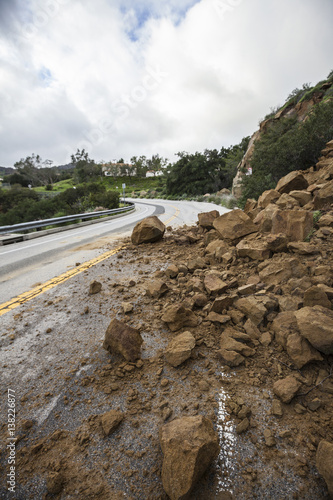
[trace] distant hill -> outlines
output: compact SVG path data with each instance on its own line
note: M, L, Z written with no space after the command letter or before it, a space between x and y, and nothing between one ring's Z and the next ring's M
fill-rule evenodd
M15 171L15 169L11 167L4 167L0 166L0 176L9 175L13 174Z

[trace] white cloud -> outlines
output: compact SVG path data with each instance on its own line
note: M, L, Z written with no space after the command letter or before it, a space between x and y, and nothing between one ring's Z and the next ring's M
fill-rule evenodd
M1 144L0 165L10 166L20 158L34 152L61 164L67 161L71 152L84 147L95 160L158 153L172 159L175 152L218 148L239 142L243 136L253 134L261 118L276 104L282 104L290 91L306 82L316 83L331 71L332 24L333 6L330 0L295 0L291 3L286 0L170 0L164 3L153 0L94 0L32 0L28 3L19 0L11 3L6 0L0 7L8 20L0 43L0 140Z

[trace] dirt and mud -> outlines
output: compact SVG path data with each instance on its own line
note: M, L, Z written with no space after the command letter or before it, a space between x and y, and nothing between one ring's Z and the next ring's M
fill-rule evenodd
M333 394L332 355L298 369L272 334L271 324L278 313L274 308L258 327L260 338L251 342L251 353L239 367L229 367L219 356L221 335L225 324L207 318L215 297L207 292L202 284L207 271L218 272L232 293L252 283L258 293L264 292L257 279L258 262L245 258L232 259L228 262L210 262L205 255L204 233L197 228L166 231L164 239L153 244L132 245L129 238L119 243L125 246L119 253L1 317L1 374L2 410L1 443L8 443L7 403L8 389L15 391L16 412L15 435L15 493L8 492L9 448L2 446L0 498L22 500L32 499L167 500L160 477L163 458L158 436L160 427L176 417L202 414L212 420L220 440L220 453L190 494L192 500L227 499L329 499L325 482L317 471L315 458L318 443L323 439L333 442ZM194 327L185 326L177 332L190 331L197 342L190 358L175 368L167 362L164 355L167 345L175 335L161 318L167 307L181 302L192 308L199 324ZM131 363L103 349L104 335L110 322L114 317L138 329L143 339L141 359ZM281 403L273 393L274 382L293 374L301 388L289 404ZM322 255L301 256L302 261L313 267L324 254L328 273L333 267L330 238L322 242ZM103 432L101 417L110 410L119 410L124 418L108 437ZM231 307L223 313L228 324L241 330L247 318L240 310ZM146 288L156 279L164 281L169 290L157 299L149 296ZM192 298L199 294L207 295L205 307L195 307ZM173 279L165 271L171 264L182 270ZM88 294L93 280L102 284L100 293ZM199 258L205 264L186 272L189 262ZM276 286L265 288L266 293L282 294ZM105 252L111 249L111 244L103 244Z

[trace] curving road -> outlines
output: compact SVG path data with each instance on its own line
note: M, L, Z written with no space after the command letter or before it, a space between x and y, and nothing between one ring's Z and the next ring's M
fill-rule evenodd
M191 225L196 223L198 213L217 209L222 214L229 210L219 206L208 203L182 201L154 200L129 200L135 202L136 212L114 220L110 220L89 226L80 227L63 232L45 236L35 239L0 247L0 305L40 284L57 276L82 263L97 257L107 250L106 246L109 244L116 245L118 240L129 235L135 224L140 220L151 215L157 215L168 226L176 227L186 224Z

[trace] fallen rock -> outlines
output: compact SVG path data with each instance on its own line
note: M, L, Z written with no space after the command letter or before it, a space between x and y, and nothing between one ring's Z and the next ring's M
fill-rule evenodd
M199 226L200 226L207 229L213 229L213 224L214 220L220 216L220 213L216 210L211 210L213 211L200 213L198 215Z
M127 325L116 319L113 319L110 323L105 334L105 339L102 347L111 353L121 354L127 361L133 362L140 357L141 347L143 340L138 330Z
M168 292L169 288L166 283L165 283L161 280L154 280L156 281L151 281L148 285L146 291L147 295L153 298L159 298Z
M325 481L328 489L329 494L333 499L333 444L325 440L321 440L317 449L316 456L316 464L318 471Z
M211 462L216 458L219 452L218 436L214 430L212 422L204 416L200 415L198 416L186 417L178 418L160 428L159 435L161 448L164 455L162 469L162 481L164 489L171 500L184 500L190 498L191 491L196 483L206 470Z
M89 291L89 295L91 295L96 294L100 292L102 288L102 284L101 283L97 281L94 281L90 283Z
M258 213L254 219L254 222L257 226L260 233L268 233L271 231L272 227L272 221L273 215L280 209L274 204L269 204L266 208Z
M183 304L175 304L167 307L163 314L161 318L163 322L167 323L170 330L174 332L184 327L194 327L198 325L199 321L198 316L189 309L185 308Z
M100 420L103 432L105 437L106 437L112 434L116 429L122 421L124 418L124 414L121 412L117 410L111 410L107 412L100 416Z
M298 332L298 327L296 317L294 312L288 312L283 312L279 313L273 321L271 327L275 335L275 338L278 344L285 348L286 348L287 344L288 337L293 334Z
M312 244L308 242L292 242L288 243L288 250L303 255L312 255L316 254L320 252L317 246Z
M299 204L297 200L293 197L286 193L285 193L280 196L280 198L276 201L276 205L281 209L292 209L296 207L299 207Z
M229 308L234 302L239 297L235 294L231 295L225 295L217 297L214 301L212 307L211 311L218 313L222 313L223 311L224 310Z
M212 311L207 315L206 321L208 321L215 322L220 324L224 324L230 321L231 320L230 316L226 315L222 315Z
M187 265L188 270L193 273L195 270L202 269L206 267L207 267L205 261L201 257L197 257L197 258L190 259Z
M258 207L262 209L265 209L270 203L274 203L275 202L280 198L281 194L277 190L271 189L272 190L267 190L262 193L258 200Z
M169 278L176 278L179 273L179 268L175 265L169 265L165 271L166 276Z
M261 323L268 312L265 306L254 296L249 296L242 298L238 299L234 304L236 308L246 315L250 319L251 319L256 326L257 326Z
M237 434L241 434L247 431L250 426L250 422L249 422L248 418L244 418L236 427L236 432Z
M288 174L280 179L276 187L276 191L282 194L285 193L290 193L290 191L299 190L303 190L308 187L308 183L303 174L299 171L293 171Z
M133 304L126 302L122 302L121 305L122 308L125 315L126 314L131 313L133 310Z
M310 202L312 200L312 196L311 193L305 190L297 190L289 192L289 195L295 199L299 204L301 206L303 206Z
M249 234L257 232L258 230L257 226L253 223L249 216L247 216L241 209L236 209L222 215L213 221L214 227L224 239L232 241L236 240L245 236Z
M333 353L333 311L319 305L311 307L304 307L298 311L295 312L298 328L301 335L307 339L314 348L323 353L328 355Z
M294 377L290 375L283 379L279 380L273 384L273 391L276 396L284 403L288 404L294 398L302 384Z
M193 296L193 303L195 307L203 308L208 302L208 299L206 295L202 293L198 293Z
M326 183L323 187L316 192L314 199L314 209L317 210L330 205L333 201L333 181L329 181L331 182Z
M227 327L221 334L220 343L220 347L222 351L233 351L241 354L247 357L255 355L255 350L247 345L245 344L253 341L248 335L237 330L231 327Z
M222 293L227 290L228 286L228 284L221 280L218 275L215 274L211 272L211 273L205 275L204 280L204 286L208 294L212 295L216 295Z
M238 257L248 257L253 260L257 260L262 261L268 259L270 256L270 250L268 249L266 241L262 240L252 239L248 238L244 238L236 245L237 253Z
M134 228L131 236L131 240L134 245L138 245L144 243L150 243L155 242L163 238L165 230L165 226L156 216L152 216L144 219L136 224Z
M178 366L189 358L196 344L195 339L190 332L186 331L177 336L171 340L166 349L165 353L165 357L168 363L175 367Z
M301 278L307 274L307 270L305 266L299 262L299 260L295 257L290 257L288 258L284 257L283 259L275 260L271 260L264 268L259 271L259 276L261 281L267 285L278 285L283 283L287 281L292 277Z
M300 369L307 364L314 361L322 361L323 359L319 352L311 346L311 344L303 337L299 333L294 333L288 336L286 344L286 348L287 352L291 359L298 369Z
M271 231L273 234L284 233L288 237L289 241L299 241L303 242L313 228L313 217L311 212L301 209L297 210L277 210L272 217L272 227Z
M324 290L320 287L315 285L315 286L310 287L304 294L303 304L305 308L307 306L311 307L317 305L319 305L326 308L331 309L332 304Z

